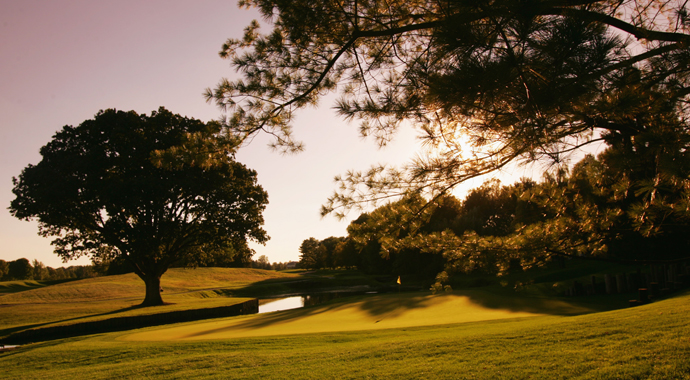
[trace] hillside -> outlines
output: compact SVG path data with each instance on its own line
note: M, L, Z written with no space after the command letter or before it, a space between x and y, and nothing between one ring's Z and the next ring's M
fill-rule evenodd
M57 283L23 282L0 282L0 337L27 328L33 328L56 324L74 323L78 321L101 319L117 316L158 313L158 312L229 305L246 300L246 298L232 298L233 293L257 284L294 280L300 278L294 274L254 269L213 268L181 269L177 268L168 271L162 278L163 296L168 305L152 308L136 308L144 296L144 286L142 281L134 274L101 277Z
M149 334L164 336L172 329L193 328L209 322L189 323L161 328L150 328L135 332L121 332L28 345L0 355L0 366L6 369L4 377L22 379L74 378L91 379L126 378L171 379L263 378L338 379L373 378L492 379L690 379L690 325L687 320L690 310L690 296L687 292L676 297L633 308L576 316L551 315L423 326L392 327L381 324L381 328L337 332L341 322L335 318L331 323L332 331L296 334L293 329L275 330L274 335L237 337L219 336L230 330L220 326L206 332L218 336L191 336L183 340L132 339ZM313 307L302 315L279 312L274 314L275 319L294 317L296 321L317 315L326 320L345 310L365 311L361 304L343 301ZM451 310L441 304L431 302L397 309L400 321L415 310L438 315L453 312L459 322L474 309L463 306ZM216 323L244 323L248 330L260 331L261 316L219 319Z

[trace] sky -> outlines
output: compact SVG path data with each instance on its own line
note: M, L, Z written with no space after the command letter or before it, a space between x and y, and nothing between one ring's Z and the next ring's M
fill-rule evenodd
M228 62L217 55L226 38L241 37L243 28L259 16L255 11L239 9L234 0L120 0L116 1L68 0L0 0L0 210L0 259L9 261L24 257L53 267L89 264L86 258L64 263L52 251L50 239L37 236L37 222L21 221L11 216L7 208L14 197L12 180L29 164L37 164L41 158L39 151L65 125L76 126L95 115L99 110L111 108L148 114L162 106L175 113L205 121L218 119L222 113L216 106L206 103L202 93L208 87L214 87L222 77L237 78ZM256 256L266 255L271 262L298 261L300 242L310 237L324 239L330 236L345 236L348 223L360 214L352 211L345 220L320 216L319 210L335 188L334 177L349 170L364 170L377 163L403 165L421 150L413 128L402 128L393 143L381 151L374 141L360 139L356 123L347 123L336 115L329 98L316 107L299 113L295 125L295 137L305 143L305 151L295 155L283 155L268 148L269 138L261 135L238 153L237 160L258 172L258 181L269 194L269 204L264 212L265 228L271 238L265 246L253 244ZM523 168L499 175L512 179L535 176L534 169ZM464 189L479 186L481 182L466 184Z

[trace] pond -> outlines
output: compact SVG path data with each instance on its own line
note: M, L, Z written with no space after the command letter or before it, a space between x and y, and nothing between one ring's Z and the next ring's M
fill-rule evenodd
M277 311L294 309L320 304L333 299L355 295L374 294L378 292L366 292L360 291L358 292L349 291L345 292L333 292L312 294L286 297L281 298L259 299L259 309L258 313L265 313Z
M266 313L270 312L300 308L304 306L304 296L294 296L290 297L282 298L260 300L259 308L258 313Z

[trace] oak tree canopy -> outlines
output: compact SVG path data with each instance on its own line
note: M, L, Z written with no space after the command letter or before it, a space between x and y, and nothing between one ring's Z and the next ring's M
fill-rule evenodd
M221 135L221 126L215 122L207 123L173 114L161 107L149 115L107 109L76 127L66 126L55 134L52 140L40 150L43 159L36 165L28 165L14 181L15 199L11 202L10 211L18 219L39 221L39 235L54 238L55 253L66 260L86 255L101 261L117 259L127 261L146 285L144 306L163 304L160 292L160 278L172 264L198 264L220 251L226 252L245 246L247 239L263 243L269 238L264 230L262 213L268 201L266 192L256 182L256 173L233 159L236 142Z

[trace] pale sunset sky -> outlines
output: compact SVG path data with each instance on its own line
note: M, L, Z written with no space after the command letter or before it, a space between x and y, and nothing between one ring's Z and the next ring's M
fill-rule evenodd
M19 175L25 166L40 162L39 149L51 140L52 136L65 125L76 126L102 109L111 108L148 114L162 105L174 113L207 121L219 118L222 112L213 105L206 103L202 95L205 88L214 86L223 77L236 77L228 62L219 58L217 53L228 37L240 37L245 26L258 16L257 12L238 9L234 0L129 0L107 1L79 0L0 0L0 206L0 259L9 261L24 257L30 260L37 259L52 267L89 263L88 258L64 263L51 251L50 239L37 236L37 223L17 220L6 210L12 198L12 177ZM271 263L298 260L300 242L309 237L321 239L331 236L345 236L348 222L357 217L359 212L351 212L347 220L340 221L332 217L320 218L319 208L336 188L332 178L351 169L364 170L377 163L403 164L411 159L420 148L413 128L402 129L389 147L379 150L373 140L362 140L358 134L358 126L338 118L332 108L332 102L323 101L318 108L301 111L295 124L295 136L306 144L302 154L285 156L267 148L268 138L261 136L240 151L236 159L258 172L258 181L269 194L269 204L265 212L265 229L272 238L265 246L253 245L257 255L267 255ZM529 167L501 174L505 184L523 176L537 176ZM478 186L482 182L477 181L464 188Z

